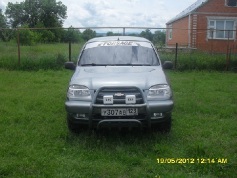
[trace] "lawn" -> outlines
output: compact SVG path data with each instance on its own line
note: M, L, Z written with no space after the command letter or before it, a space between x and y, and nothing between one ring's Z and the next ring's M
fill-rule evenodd
M174 93L175 106L173 114L173 124L172 131L168 134L162 134L158 132L151 132L127 131L123 132L111 131L98 133L94 131L85 131L77 135L69 132L66 125L64 104L67 87L72 72L65 70L41 70L32 72L20 71L11 71L0 69L0 177L99 177L113 177L126 178L130 177L185 178L214 178L223 177L234 178L237 174L237 79L236 73L204 72L177 72L171 71L167 72L171 82Z
M65 43L38 44L30 46L20 46L20 65L18 62L18 49L17 45L15 41L11 41L9 42L0 42L0 67L9 70L15 70L34 71L42 69L44 70L53 69L62 69L65 61L68 61L69 57L69 44ZM196 51L184 52L186 51L179 50L178 53L176 69L180 71L191 70L226 71L227 63L226 58L226 54L212 54L204 52ZM84 41L79 43L75 43L71 45L71 60L76 62L80 51L84 44ZM175 52L168 52L161 51L159 54L162 61L170 60L175 64ZM228 71L237 71L237 55L235 51L230 57L230 59L228 67Z
M64 62L69 60L69 44L65 43L40 44L36 44L31 46L20 46L20 63L19 65L18 56L18 48L16 42L12 41L8 42L0 42L0 68L8 69L13 70L28 70L33 71L31 70L48 69L60 69L64 66ZM77 61L78 56L81 49L83 45L83 43L75 43L71 45L71 60L73 61Z

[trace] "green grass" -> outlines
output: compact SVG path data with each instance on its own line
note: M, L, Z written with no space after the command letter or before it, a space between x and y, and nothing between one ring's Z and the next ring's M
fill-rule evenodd
M20 66L18 63L18 49L17 44L13 41L9 42L5 43L1 42L0 45L0 49L1 53L0 58L0 68L3 68L13 70L17 69L24 70L29 70L52 69L59 69L63 67L64 66L64 62L69 60L69 44L65 43L45 44L38 44L31 46L20 46ZM77 61L78 56L83 44L81 43L79 44L72 44L71 50L72 48L71 55L72 61Z
M180 71L189 70L197 70L218 71L225 71L226 69L227 62L226 61L226 54L212 54L204 52L196 51L188 52L182 51L178 51L177 60L177 64L176 69ZM236 52L231 54L230 61L228 65L228 71L236 71L237 69L237 54ZM163 62L169 60L173 62L174 65L175 61L175 53L174 51L172 52L160 52L160 56Z
M11 70L19 70L36 71L41 69L45 70L52 69L62 69L65 61L68 61L69 55L69 44L65 43L45 44L36 44L32 46L20 46L20 51L21 57L20 66L18 63L18 48L16 42L12 41L10 42L0 42L0 68ZM203 52L190 52L179 50L178 52L177 67L176 69L180 71L189 70L196 70L219 71L226 71L226 54L211 54ZM77 61L78 56L84 42L77 44L72 44L72 61ZM232 51L229 67L228 71L237 71L237 56L236 51ZM171 60L174 64L175 60L175 52L163 52L159 52L162 61Z
M77 135L70 133L67 128L66 124L64 104L67 87L72 72L64 70L58 71L39 71L35 72L11 71L0 69L0 168L0 177L98 177L118 177L123 178L132 177L191 178L214 178L223 177L234 178L237 174L237 119L237 87L236 74L232 73L202 72L168 72L174 92L175 108L173 114L173 125L171 133L167 134L139 132L121 132L113 131L100 133L85 131ZM226 164L203 164L199 163L191 164L157 164L157 158L192 158L196 160L200 158L228 159Z

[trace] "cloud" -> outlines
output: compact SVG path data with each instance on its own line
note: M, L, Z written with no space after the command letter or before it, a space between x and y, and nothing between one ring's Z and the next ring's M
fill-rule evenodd
M194 2L197 0L159 0L151 0L147 1L143 0L83 0L56 0L61 2L67 6L67 18L64 22L64 27L101 27L103 26L110 27L114 26L119 27L123 27L127 26L132 27L165 27L166 22L175 16ZM20 2L25 0L0 0L0 8L3 7L4 9L8 2Z
M1 8L4 12L6 5L6 3L2 0L0 0L0 10Z
M91 2L90 1L83 4L83 7L85 11L89 14L88 18L84 19L80 19L83 21L81 23L85 25L86 26L150 26L154 27L161 26L156 20L158 19L159 21L159 16L156 12L158 12L154 9L150 9L150 4L144 3L144 1L134 0L128 0L112 1L114 2L109 4L102 0L101 1ZM153 0L153 2L151 1L148 3L154 3L159 7L163 9L162 1L157 2ZM153 11L155 11L153 13L149 13Z

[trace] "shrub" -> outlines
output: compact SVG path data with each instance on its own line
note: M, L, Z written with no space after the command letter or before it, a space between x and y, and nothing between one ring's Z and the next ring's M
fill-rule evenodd
M42 30L40 31L41 37L40 42L46 43L47 42L53 42L55 40L55 36L54 33L48 30Z
M29 45L29 46L34 44L35 43L36 35L34 34L35 33L27 29L23 29L25 30L20 30L19 35L20 44L23 45Z

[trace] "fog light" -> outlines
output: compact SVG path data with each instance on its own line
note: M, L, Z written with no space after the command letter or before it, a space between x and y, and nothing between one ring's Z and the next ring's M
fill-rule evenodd
M153 113L153 117L152 115L151 119L158 119L163 118L163 113Z
M163 117L163 113L154 113L153 116L156 117Z
M88 119L86 114L82 114L78 113L77 115L76 113L76 119Z

